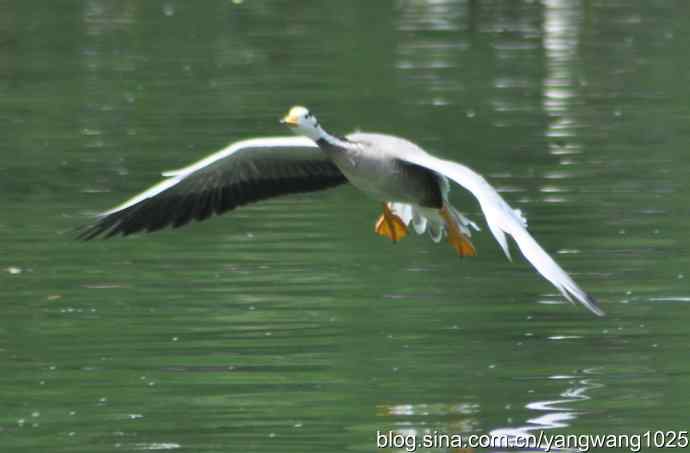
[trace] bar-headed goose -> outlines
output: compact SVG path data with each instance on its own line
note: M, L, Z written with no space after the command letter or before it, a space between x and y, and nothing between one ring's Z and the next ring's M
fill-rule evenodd
M192 220L202 220L246 204L285 194L322 190L349 182L383 204L383 212L375 225L375 232L396 242L404 237L411 225L419 235L427 231L437 243L445 236L460 256L475 255L475 249L469 239L472 228L478 229L476 225L455 209L448 201L449 179L470 191L478 200L490 230L509 259L510 255L506 234L511 235L527 260L571 302L578 301L596 315L605 315L594 298L581 289L565 271L544 251L526 229L526 222L519 210L514 210L484 178L466 166L430 155L414 143L395 136L373 133L356 132L342 138L327 133L313 114L303 107L296 106L280 121L299 136L249 139L231 144L226 148L182 169L163 173L168 178L118 206L99 215L97 221L81 230L80 238L90 239L100 236L126 235L141 231L155 231L168 226L178 227Z

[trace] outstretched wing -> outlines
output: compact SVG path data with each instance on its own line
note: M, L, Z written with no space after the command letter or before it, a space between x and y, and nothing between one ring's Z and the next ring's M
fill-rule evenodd
M78 237L86 240L101 236L109 237L119 234L126 235L141 231L155 231L170 225L179 227L194 219L199 221L249 203L285 194L322 190L347 182L346 178L311 139L296 136L253 139L237 142L182 169L163 173L168 178L114 208L99 215L96 222L83 228Z
M575 299L596 315L601 316L605 314L593 297L581 289L574 281L535 240L526 229L526 223L520 212L512 209L493 187L480 175L469 168L454 162L437 158L424 152L405 153L402 159L427 168L447 177L468 190L476 197L480 204L490 230L506 254L510 258L505 232L512 236L525 258L534 266L536 270L550 282L572 303Z

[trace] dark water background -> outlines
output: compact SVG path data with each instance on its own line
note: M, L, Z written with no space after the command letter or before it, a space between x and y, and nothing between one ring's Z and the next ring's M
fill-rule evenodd
M93 452L159 450L198 452L305 452L376 451L375 431L475 433L546 429L551 433L639 433L649 430L688 429L690 366L688 362L690 119L690 3L683 1L414 1L104 1L0 1L0 450L10 452ZM156 181L161 170L177 168L237 139L285 133L276 120L296 103L308 105L331 131L341 134L357 128L405 135L437 154L464 162L485 174L528 217L533 234L587 290L599 297L610 316L601 320L567 303L520 258L509 264L487 230L477 237L478 258L459 260L448 246L413 236L394 246L371 232L381 208L350 187L269 201L178 231L84 244L73 240L73 228ZM453 201L482 224L479 206L460 190L453 191Z

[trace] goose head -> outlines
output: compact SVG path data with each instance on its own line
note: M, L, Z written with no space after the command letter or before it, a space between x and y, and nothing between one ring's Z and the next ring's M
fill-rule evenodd
M281 121L281 123L287 125L292 131L298 135L302 135L316 141L323 137L325 133L321 127L316 117L306 108L302 106L295 106L290 109L288 113Z

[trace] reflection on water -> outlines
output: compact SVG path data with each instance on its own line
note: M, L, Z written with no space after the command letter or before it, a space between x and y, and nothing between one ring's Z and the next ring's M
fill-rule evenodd
M560 393L560 399L547 400L530 402L525 407L531 411L535 411L542 414L528 419L524 425L491 429L490 434L503 442L507 442L506 447L517 445L522 438L524 446L526 440L538 438L540 432L551 433L563 432L563 428L568 428L574 424L579 416L587 416L577 406L578 402L586 401L591 399L587 392L604 386L596 382L594 378L587 378L583 379L572 375L552 375L548 379L560 381L574 381L573 385ZM593 370L583 370L582 374L599 374L599 372L593 373ZM578 451L574 450L551 449L551 451Z
M561 391L558 398L553 399L529 401L524 405L528 418L522 422L511 421L510 426L490 428L482 426L482 408L479 403L417 404L398 404L379 407L379 415L393 419L394 423L389 425L392 431L405 437L421 440L425 434L439 433L451 435L458 434L466 436L487 432L491 438L483 440L493 446L492 451L498 452L510 447L512 451L540 451L539 447L522 450L514 448L520 445L530 445L539 437L539 433L553 434L561 432L576 423L579 417L589 415L577 404L591 399L590 392L605 387L596 381L594 376L600 374L602 370L586 369L575 375L560 374L548 376L546 379L558 382L568 382L568 387ZM438 419L451 420L441 426L436 423L413 423L415 419ZM506 412L510 414L516 411L508 398L505 407ZM555 449L550 451L577 451L575 450Z
M418 32L431 31L442 32L466 30L465 22L469 16L468 9L470 6L468 2L460 2L452 0L397 0L396 5L399 16L397 23L397 29L404 32Z
M494 428L483 428L480 420L481 406L476 403L442 404L402 404L379 407L380 415L401 419L392 426L394 432L408 438L422 439L422 435L438 432L449 435L458 434L467 435L487 432L491 438L483 441L493 446L492 451L498 452L510 447L512 451L539 451L539 448L515 449L519 445L531 445L541 432L554 434L576 422L578 416L585 415L577 406L578 402L589 400L588 391L603 387L595 382L593 378L580 378L570 375L555 375L547 378L559 381L572 381L571 385L562 392L559 399L544 400L529 402L524 407L530 411L540 414L529 418L522 425ZM448 419L455 419L442 429L435 425L429 426L419 426L406 420L415 418L442 417ZM549 451L578 451L576 450L552 449ZM506 408L510 413L511 409L508 402ZM587 374L592 371L584 370L582 374Z
M579 40L579 33L581 26L583 10L582 2L549 0L544 2L543 44L545 55L546 74L543 81L543 107L548 119L548 125L545 134L551 154L559 157L560 164L566 168L576 163L572 155L582 153L576 131L581 128L573 111L578 105L577 92L579 82L576 74ZM568 190L554 183L556 179L560 182L573 174L566 169L558 172L558 178L554 178L552 172L546 182L549 186L544 186L540 189L544 194L543 201L547 203L563 203L569 201L564 194Z
M398 36L396 55L396 66L402 86L424 87L420 98L406 99L404 103L427 105L438 107L447 106L464 88L456 76L458 58L464 54L470 44L458 32L467 28L464 22L468 16L466 4L453 1L429 1L399 0L397 6L399 16L397 24ZM438 38L437 33L450 33L446 38Z
M276 452L372 451L377 430L420 434L430 431L518 436L545 430L550 433L626 433L683 428L689 411L687 350L689 245L687 235L689 111L687 40L690 16L688 2L408 0L389 2L296 2L276 0L185 2L88 0L76 3L0 1L0 236L4 237L0 259L0 451L86 452L147 450ZM235 139L284 133L275 120L296 102L314 106L340 132L359 127L404 135L447 157L467 163L489 177L511 203L527 212L534 235L606 306L610 317L598 320L567 304L520 259L507 263L489 234L477 234L478 258L464 261L424 238L409 237L394 246L371 233L379 209L351 188L273 200L174 232L84 244L72 240L71 231L85 220L83 214L106 208L154 182L162 170L179 167ZM456 189L451 196L481 224L476 202Z

